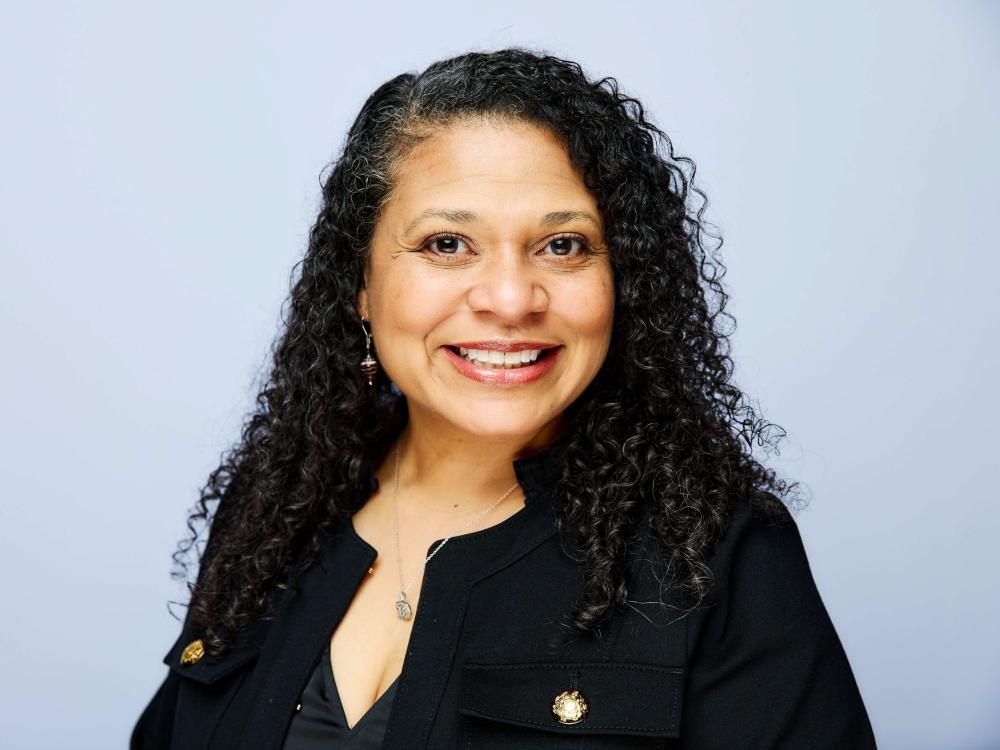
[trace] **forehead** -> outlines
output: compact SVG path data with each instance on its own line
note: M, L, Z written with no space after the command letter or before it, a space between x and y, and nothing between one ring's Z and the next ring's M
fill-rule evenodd
M476 206L484 212L502 207L532 206L541 214L551 204L559 204L560 210L585 209L596 210L596 202L588 190L560 140L546 129L529 123L473 121L446 126L416 145L397 165L390 205L398 220L406 222L430 206L449 205Z

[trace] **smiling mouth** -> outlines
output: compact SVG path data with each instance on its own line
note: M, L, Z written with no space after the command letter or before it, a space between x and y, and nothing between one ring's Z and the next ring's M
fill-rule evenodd
M550 357L560 346L551 347L533 352L513 352L509 353L497 352L480 353L477 349L475 354L470 357L470 351L451 345L446 345L455 355L476 366L500 370L517 369L534 365ZM483 359L484 355L488 355L489 359Z

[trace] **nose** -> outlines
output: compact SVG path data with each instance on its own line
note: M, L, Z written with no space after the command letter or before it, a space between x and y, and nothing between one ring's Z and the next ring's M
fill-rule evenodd
M549 296L540 270L532 267L520 250L492 252L481 268L467 293L467 301L472 311L493 313L499 320L517 324L527 316L547 309Z

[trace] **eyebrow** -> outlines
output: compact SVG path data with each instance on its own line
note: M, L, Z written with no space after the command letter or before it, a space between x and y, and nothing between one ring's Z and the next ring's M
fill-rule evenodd
M483 222L483 217L471 211L459 209L426 209L405 227L404 234L410 231L424 220L436 217L463 224L474 224ZM593 224L595 228L600 229L600 223L593 213L585 211L568 210L549 212L541 217L540 224L544 227L553 227L563 225L577 219L586 220Z

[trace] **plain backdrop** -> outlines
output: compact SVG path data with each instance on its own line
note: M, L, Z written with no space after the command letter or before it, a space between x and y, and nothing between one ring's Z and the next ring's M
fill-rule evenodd
M770 465L806 486L811 504L797 515L817 584L852 663L881 748L1000 748L1000 601L997 491L997 176L1000 171L1000 10L996 3L543 3L510 1L501 4L169 3L9 3L0 16L0 329L2 336L0 691L4 748L124 748L129 730L167 671L161 659L179 632L166 604L187 594L168 574L188 511L248 412L318 200L320 177L366 96L387 78L457 53L517 44L576 60L594 77L614 76L697 166L696 182L710 197L705 216L723 236L738 382L788 435Z

